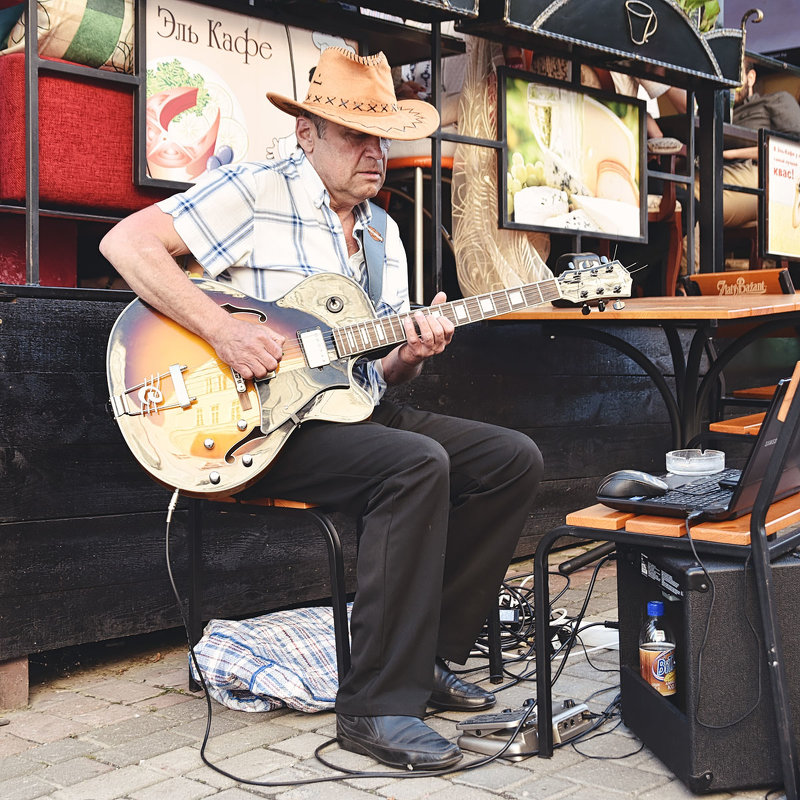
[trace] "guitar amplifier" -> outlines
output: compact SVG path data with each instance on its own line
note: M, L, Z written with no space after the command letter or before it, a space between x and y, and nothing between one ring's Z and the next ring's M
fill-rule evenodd
M705 573L691 556L668 555L661 551L618 547L618 590L622 720L667 767L694 793L727 791L782 784L782 776L770 681L767 670L753 568L749 567L745 576L744 561L700 556L714 584L713 598ZM791 553L773 561L774 590L787 674L787 682L795 742L800 732L800 632L797 628L797 588L800 584L800 557ZM677 693L672 697L663 697L639 676L638 636L648 600L664 600L666 621L676 637Z

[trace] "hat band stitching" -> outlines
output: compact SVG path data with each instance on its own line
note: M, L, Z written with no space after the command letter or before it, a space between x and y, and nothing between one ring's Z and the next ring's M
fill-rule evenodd
M337 98L334 96L327 96L323 99L323 95L309 94L306 98L305 103L317 105L335 105L338 99L340 108L367 113L397 113L400 109L396 103L388 103L380 101L370 100L363 100L359 101L343 98ZM352 101L352 107L349 105Z

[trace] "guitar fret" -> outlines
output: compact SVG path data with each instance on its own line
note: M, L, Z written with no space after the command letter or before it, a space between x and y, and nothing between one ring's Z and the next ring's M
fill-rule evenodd
M458 324L469 320L469 314L465 301L461 300L453 303L451 305L454 315L454 322Z
M358 330L360 335L362 339L362 342L367 349L371 348L373 345L372 339L367 328L367 322L363 322L358 324Z

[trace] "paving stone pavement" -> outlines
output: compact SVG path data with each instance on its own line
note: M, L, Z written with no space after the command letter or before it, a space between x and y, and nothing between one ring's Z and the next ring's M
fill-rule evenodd
M552 759L499 760L478 768L441 775L409 777L409 773L381 768L369 759L329 746L323 756L342 769L379 773L372 777L355 777L329 769L316 759L315 750L334 736L335 724L333 713L306 714L285 710L265 714L234 711L214 703L206 757L227 775L212 769L201 761L200 749L205 731L207 706L201 694L188 691L186 646L180 630L98 646L78 664L42 670L42 677L32 681L29 707L1 714L9 723L0 728L0 800L174 800L278 798L282 800L418 800L481 800L485 798L524 798L532 800L680 800L696 797L618 720L606 722L595 739L557 749ZM572 654L554 688L554 707L567 698L587 703L592 711L602 711L618 693L618 656L615 648L598 647ZM587 614L598 621L616 619L616 583L614 563L601 567ZM592 568L573 574L568 590L556 602L574 615L582 605ZM498 708L517 708L536 694L533 679L499 691ZM443 711L427 721L447 738L457 738L456 722L468 715ZM778 798L780 792L763 790L705 795L709 800ZM530 563L513 566L510 575L530 585ZM486 661L475 658L470 664L479 668L472 679L487 680ZM333 775L339 779L297 786L290 782ZM517 673L534 670L530 660L507 667ZM565 585L562 576L552 577L553 597ZM465 764L480 758L477 754L465 752ZM571 553L559 553L553 558L560 561Z

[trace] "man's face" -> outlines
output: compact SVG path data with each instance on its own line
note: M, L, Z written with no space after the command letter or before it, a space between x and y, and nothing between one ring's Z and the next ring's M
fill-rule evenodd
M388 140L349 129L332 122L327 122L323 137L319 136L313 123L302 117L298 119L297 134L300 143L331 196L331 207L335 210L348 209L367 199L374 197L382 187L385 176Z

